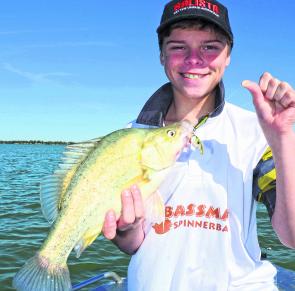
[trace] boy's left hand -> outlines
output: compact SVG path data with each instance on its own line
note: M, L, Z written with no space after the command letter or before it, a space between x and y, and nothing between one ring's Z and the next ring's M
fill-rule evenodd
M271 148L275 164L276 176L276 194L275 207L271 222L273 227L281 242L285 245L291 248L295 248L295 210L294 206L295 200L295 158L294 154L295 140L295 132L293 127L295 120L295 91L288 83L278 80L268 73L264 73L260 79L259 84L249 81L244 81L242 85L249 90L253 97L253 101L259 121L268 144Z
M287 82L283 82L275 78L269 73L265 72L261 77L258 84L248 80L243 81L242 86L249 90L253 97L253 102L262 128L267 139L270 144L280 136L287 134L293 131L293 126L295 122L295 91Z

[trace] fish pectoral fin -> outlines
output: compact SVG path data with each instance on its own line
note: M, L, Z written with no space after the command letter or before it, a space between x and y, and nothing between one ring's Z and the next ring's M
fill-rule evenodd
M91 229L87 231L84 235L78 242L74 248L74 250L76 253L76 258L79 258L82 253L87 247L93 243L93 242L97 237L100 232L100 229L98 225L95 229Z
M141 175L137 176L130 180L122 186L122 190L124 190L130 188L131 186L137 184L135 185L140 185L140 184L149 182L149 180L145 179L146 178Z
M40 189L40 199L42 212L44 216L51 225L56 219L58 215L59 211L60 188L60 178L57 176L49 176L44 179L41 184Z
M157 190L146 199L144 204L145 210L145 217L148 222L153 223L159 223L165 220L165 207L163 199L158 190Z

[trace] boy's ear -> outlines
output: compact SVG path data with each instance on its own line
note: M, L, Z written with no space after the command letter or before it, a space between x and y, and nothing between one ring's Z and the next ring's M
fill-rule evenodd
M160 62L163 66L164 64L164 57L163 52L160 52Z
M227 57L226 64L227 67L230 63L231 59L230 55L229 54Z

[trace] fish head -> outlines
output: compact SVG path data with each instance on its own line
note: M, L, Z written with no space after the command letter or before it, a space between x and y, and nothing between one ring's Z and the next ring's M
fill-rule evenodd
M156 170L161 170L173 165L181 153L184 148L188 145L192 135L193 131L193 126L187 120L172 124L168 126L150 130L148 130L145 138L143 144L141 156L141 161L143 166Z

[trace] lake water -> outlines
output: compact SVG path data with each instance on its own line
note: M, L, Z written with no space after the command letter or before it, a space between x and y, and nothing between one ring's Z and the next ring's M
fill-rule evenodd
M34 145L0 144L0 291L13 290L11 286L13 276L17 271L40 247L49 230L49 226L41 212L39 201L39 186L42 178L52 173L59 163L64 149L63 145ZM115 271L121 276L126 276L127 266L130 258L121 252L101 235L77 260L72 252L68 262L73 285L105 271ZM268 216L263 206L259 206L257 211L258 221L259 239L263 252L267 252L268 258L272 262L295 271L295 251L285 247L279 242L270 225Z

